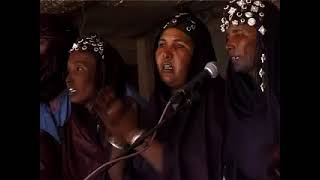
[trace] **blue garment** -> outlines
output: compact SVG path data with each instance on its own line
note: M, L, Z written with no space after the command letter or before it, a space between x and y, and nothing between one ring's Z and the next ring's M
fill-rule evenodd
M68 95L68 90L64 90L59 96L54 99L51 103L54 101L55 106L54 108L50 108L49 104L41 103L40 104L40 129L44 130L54 137L58 142L60 142L59 131L59 127L62 127L69 117L71 112L71 104L70 99ZM126 88L126 95L134 98L141 107L145 107L147 103L147 101L141 96L131 87L127 85Z
M68 90L64 91L60 94L60 95L50 102L50 103L55 105L51 105L51 109L49 104L44 103L40 103L40 129L41 129L47 132L51 135L60 143L59 131L59 127L62 127L68 118L69 118L71 110L71 105L68 94Z

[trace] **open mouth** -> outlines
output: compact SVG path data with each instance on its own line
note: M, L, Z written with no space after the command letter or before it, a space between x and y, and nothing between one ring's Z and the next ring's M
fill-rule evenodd
M238 61L240 59L239 56L231 56L232 61Z
M163 62L162 69L165 71L172 71L173 69L173 67L171 63L167 62L165 62L164 64Z
M72 95L77 92L77 90L71 87L69 87L68 90L70 95Z

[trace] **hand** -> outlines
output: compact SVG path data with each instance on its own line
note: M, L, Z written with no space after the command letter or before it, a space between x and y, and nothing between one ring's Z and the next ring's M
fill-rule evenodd
M270 179L275 180L280 180L280 145L278 144L272 146L271 155L271 161L268 168L268 172L270 177Z
M136 103L131 97L126 97L122 99L116 98L113 92L110 88L105 88L99 93L93 106L93 109L97 114L101 120L106 132L105 133L107 137L111 137L115 138L117 142L123 144L127 144L127 140L130 132L137 130L138 108Z

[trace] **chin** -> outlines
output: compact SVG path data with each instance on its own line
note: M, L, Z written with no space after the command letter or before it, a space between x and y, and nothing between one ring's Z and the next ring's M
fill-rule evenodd
M72 95L74 96L70 96L70 101L75 104L86 104L84 103L88 101L83 100L85 99L76 95Z
M79 101L76 97L72 96L74 97L70 97L70 99L71 103L78 104L82 104L81 101Z
M235 72L240 73L246 73L245 67L244 69L241 65L237 64L232 64L232 68Z
M170 76L165 75L161 76L161 79L163 82L164 83L168 86L170 86L170 83L171 85L174 81L172 77Z
M174 83L171 81L163 81L165 85L169 87L169 88L173 88L174 87Z
M241 68L238 66L233 64L232 68L233 70L233 71L237 72L241 72Z
M180 85L175 82L176 81L172 81L170 82L164 82L169 88L175 90L179 89L184 85Z

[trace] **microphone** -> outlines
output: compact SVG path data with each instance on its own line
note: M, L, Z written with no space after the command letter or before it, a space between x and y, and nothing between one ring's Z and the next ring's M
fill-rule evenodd
M180 89L173 95L172 100L174 102L183 97L185 97L189 96L189 99L187 100L191 105L191 102L197 99L196 97L193 97L197 91L201 86L204 81L209 78L216 78L218 75L219 74L217 66L216 67L215 62L212 61L207 63L203 71L202 71L197 75L190 81Z

